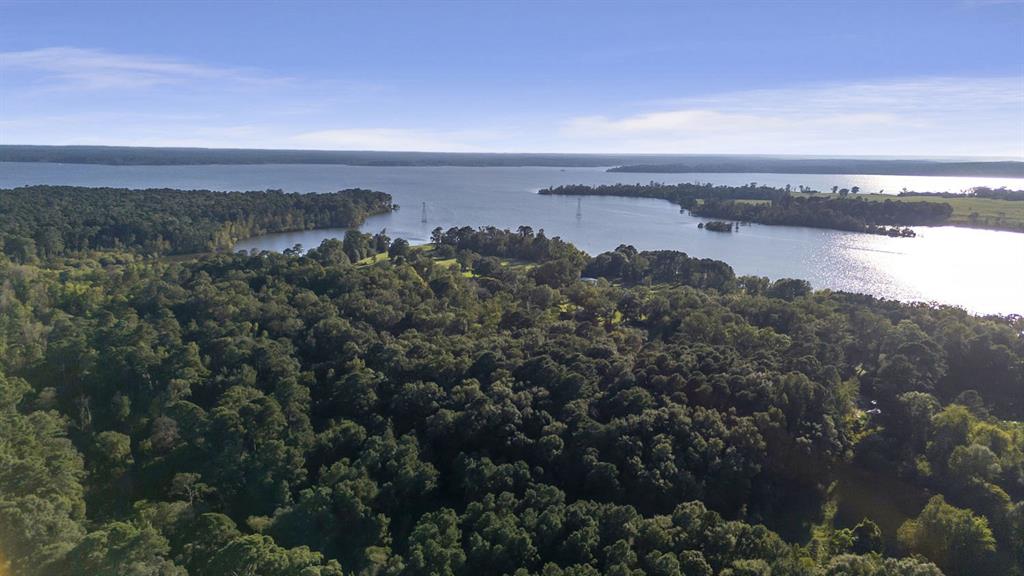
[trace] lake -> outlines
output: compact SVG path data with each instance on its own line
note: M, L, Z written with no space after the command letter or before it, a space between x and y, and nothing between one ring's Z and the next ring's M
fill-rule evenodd
M331 165L114 166L31 163L0 163L0 187L53 184L142 188L155 187L224 190L280 189L301 192L327 192L356 186L388 192L402 208L394 213L369 218L361 229L424 243L434 227L491 225L510 229L525 224L566 239L593 255L629 243L640 249L671 249L727 262L740 274L808 279L814 287L859 292L906 301L936 302L960 306L977 313L1024 313L1024 234L946 227L915 227L919 237L907 239L809 228L750 225L733 234L716 233L697 229L699 220L679 211L678 207L663 200L602 197L583 197L577 218L577 197L539 196L535 191L551 185L657 181L670 183L698 181L733 185L755 182L776 186L808 186L818 189L859 186L865 192L894 192L904 187L919 191L958 191L979 185L1024 189L1023 179L848 175L739 174L643 174L607 173L601 168L497 167L366 167ZM344 230L322 230L265 236L241 241L236 248L281 250L298 243L308 248L318 245L323 238L344 234ZM427 204L427 223L421 222L423 202Z

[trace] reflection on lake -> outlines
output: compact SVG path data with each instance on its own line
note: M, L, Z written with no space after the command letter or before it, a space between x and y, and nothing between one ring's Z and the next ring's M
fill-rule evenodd
M198 188L221 190L283 189L288 191L321 192L357 186L390 192L402 210L370 218L361 229L374 233L385 228L389 235L424 243L434 227L494 225L511 229L524 224L560 236L593 254L626 243L641 249L676 249L694 256L725 260L741 274L808 279L815 287L861 292L889 298L943 302L981 313L1024 313L1024 234L945 227L917 227L918 238L906 239L819 229L754 225L741 227L737 234L718 234L696 229L700 220L679 212L677 207L662 200L603 197L583 197L581 218L576 218L577 198L536 195L536 190L550 185L656 181L671 182L700 181L734 185L754 181L771 185L810 186L819 189L859 186L866 192L901 189L956 191L978 185L1024 189L1024 181L1011 179L846 175L735 174L624 174L588 168L353 167L328 165L118 166L0 163L0 188L42 183L98 186ZM324 238L344 234L344 230L321 230L265 236L240 242L237 248L281 250L296 244L314 247ZM427 223L421 223L421 202L427 202Z

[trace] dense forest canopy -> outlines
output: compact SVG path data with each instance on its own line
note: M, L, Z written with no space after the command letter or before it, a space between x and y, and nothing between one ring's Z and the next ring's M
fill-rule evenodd
M861 295L814 291L802 280L737 277L728 264L671 251L639 251L628 245L592 258L567 243L525 226L515 230L437 228L428 247L352 231L307 252L216 254L188 260L157 258L135 244L23 261L0 255L0 568L21 575L301 576L378 575L864 576L1021 575L1024 570L1024 326L1021 317L977 317L952 307L902 304ZM149 206L154 223L205 206L205 194L181 193L175 203ZM278 205L280 194L244 195L240 216ZM87 221L69 219L69 233ZM51 211L39 202L37 220Z
M239 239L266 233L322 228L359 226L367 216L390 211L393 207L390 194L357 189L324 194L300 194L269 190L264 192L223 192L159 189L138 190L60 186L30 186L12 189L0 189L0 247L9 258L20 263L90 250L122 248L143 254L184 254L231 249Z

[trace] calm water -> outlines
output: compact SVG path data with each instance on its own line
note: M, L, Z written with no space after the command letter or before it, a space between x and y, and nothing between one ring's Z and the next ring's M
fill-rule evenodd
M728 262L741 274L808 279L815 287L861 292L903 300L933 301L961 306L977 313L1024 313L1024 234L943 227L919 227L917 239L901 239L818 229L751 225L734 234L718 234L696 229L700 220L681 213L675 205L659 200L583 197L581 218L577 218L577 198L536 195L538 188L561 184L592 184L646 181L681 182L698 181L732 185L752 182L820 188L860 186L864 191L899 190L957 191L979 185L1024 189L1024 179L887 176L746 174L611 174L592 168L359 167L324 165L188 166L108 166L25 163L4 163L0 165L0 187L47 183L91 186L201 188L220 190L280 189L303 192L324 192L356 186L390 192L402 210L369 219L361 229L424 242L434 227L494 225L511 229L524 224L564 238L593 254L627 243L642 249L673 249ZM318 245L323 238L344 234L342 229L270 235L240 242L237 248L281 250L298 243L308 248ZM427 202L427 223L421 223L421 202Z

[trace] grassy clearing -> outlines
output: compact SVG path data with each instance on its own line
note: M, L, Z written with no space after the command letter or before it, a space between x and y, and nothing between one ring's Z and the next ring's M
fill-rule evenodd
M538 265L535 263L517 259L502 259L501 265L517 272L525 272L530 270Z
M760 204L768 204L772 201L769 200L751 199L731 199L728 201L734 202L738 204L749 204L753 205ZM702 199L698 199L696 204L701 204L705 201Z
M927 202L948 203L953 209L953 213L947 223L948 225L1017 231L1024 231L1024 202L974 197L952 198L932 196L899 196L882 194L859 194L855 197L873 201L897 200L905 202ZM838 195L825 193L818 196L831 197Z
M986 198L965 197L961 198L952 198L917 196L898 197L899 201L914 202L926 201L946 203L953 207L954 212L950 219L950 224L958 225L984 227L995 227L1005 229L1019 229L1024 230L1024 202ZM893 200L892 196L876 194L866 194L865 198L875 201L883 201L887 198Z
M461 266L458 261L454 258L448 258L446 259L434 259L434 263L440 266L451 268L458 270ZM462 277L471 278L478 276L469 270L466 270L461 272Z
M436 265L457 269L461 268L461 265L456 258L441 258L435 255L435 246L428 244L409 247L412 251L420 253L432 258ZM525 272L535 267L536 263L515 259L500 258L501 266L517 272ZM371 257L360 260L356 264L360 266L368 266L388 260L389 256L385 252ZM478 275L469 270L461 271L463 277L471 278L478 277Z
M927 502L929 495L924 489L898 477L895 473L891 473L880 470L862 470L849 465L842 465L836 470L837 481L833 491L836 507L836 515L841 525L852 526L864 518L870 518L879 525L886 540L886 546L894 546L899 527L907 520L917 515Z
M357 265L362 266L370 265L379 262L383 261L388 259L388 255L385 251L384 253L380 253L370 257L365 258L356 262Z

